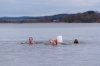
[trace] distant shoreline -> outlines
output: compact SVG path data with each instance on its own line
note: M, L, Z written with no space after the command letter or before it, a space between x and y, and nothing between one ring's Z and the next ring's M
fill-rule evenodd
M0 19L0 23L100 23L100 13L96 11L85 11L87 12L72 14L60 14L49 16L34 17L28 17L30 16L24 17L1 17Z
M42 23L53 23L56 24L59 23L60 25L61 23L66 23L67 24L66 22L34 22L33 24L35 23L41 23L42 24ZM11 23L11 24L25 24L25 23ZM0 24L10 24L10 23L0 23ZM98 22L92 22L92 23L98 23ZM74 24L75 22L74 23L69 23L69 24ZM83 22L83 23L87 23L87 22ZM78 22L75 23L78 24ZM27 23L26 24L27 24Z

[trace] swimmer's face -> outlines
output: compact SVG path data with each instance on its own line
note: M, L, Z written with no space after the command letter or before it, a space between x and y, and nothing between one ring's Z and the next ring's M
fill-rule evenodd
M29 40L31 43L33 40L33 38L30 37Z
M57 41L55 39L53 43L55 45L57 45Z

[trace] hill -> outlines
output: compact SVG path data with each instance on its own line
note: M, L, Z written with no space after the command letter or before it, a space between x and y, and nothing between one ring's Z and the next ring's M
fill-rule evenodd
M52 18L53 20L57 20L61 17L68 15L71 15L69 14L59 14L50 16L45 16L33 17L26 16L18 17L1 17L0 19L5 20L22 20L31 19L35 19L46 18L47 19L48 18Z
M65 14L67 13L63 14L58 14L49 16L45 16L33 17L28 16L18 17L1 17L0 19L0 23L39 23L37 22L42 23L46 22L44 23L55 22L59 22L72 23L80 23L78 22L83 23L87 23L100 22L100 13L97 11L85 11L87 12L72 14Z

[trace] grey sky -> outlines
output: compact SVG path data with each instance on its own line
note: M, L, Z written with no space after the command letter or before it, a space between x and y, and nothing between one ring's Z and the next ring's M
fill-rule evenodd
M51 15L65 13L73 13L84 12L89 10L100 11L99 6L100 0L0 0L0 9L1 7L0 12L0 17L9 16L38 16Z

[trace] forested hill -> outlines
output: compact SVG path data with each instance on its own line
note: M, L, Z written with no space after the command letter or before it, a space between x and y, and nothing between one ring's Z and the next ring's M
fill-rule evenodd
M71 15L69 14L59 14L50 16L45 16L33 17L26 16L20 17L1 17L0 19L7 20L19 20L32 19L39 19L43 18L48 19L46 18L51 18L55 20L59 20L59 18L67 15Z
M100 13L97 11L85 11L87 12L72 14L60 14L49 16L47 16L33 17L26 16L22 17L1 17L0 19L0 23L45 23L43 22L47 23L51 22L55 22L60 23L58 22L72 23L91 23L98 22L99 24L100 20Z

